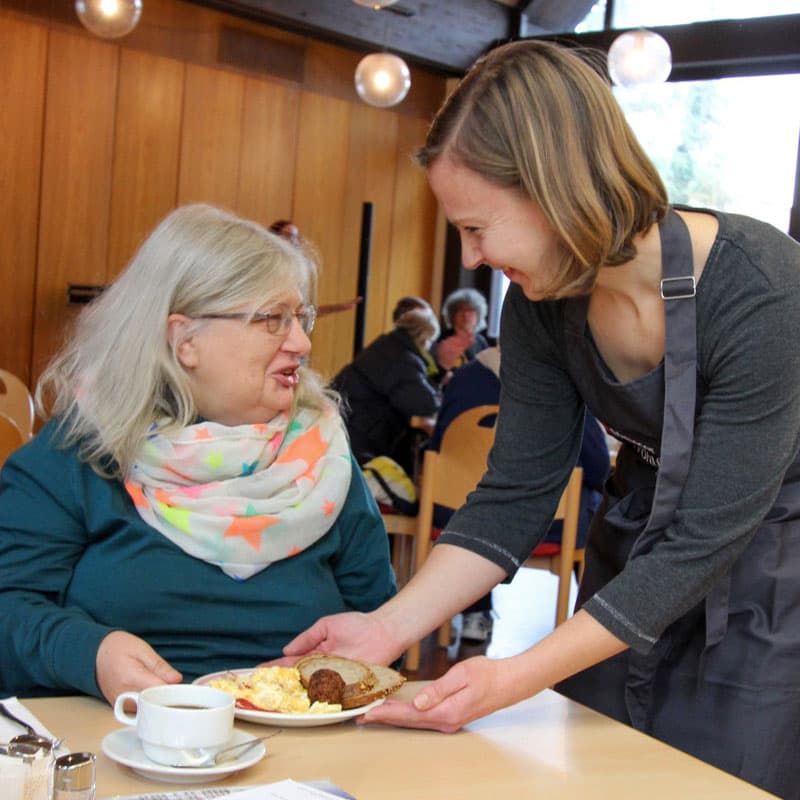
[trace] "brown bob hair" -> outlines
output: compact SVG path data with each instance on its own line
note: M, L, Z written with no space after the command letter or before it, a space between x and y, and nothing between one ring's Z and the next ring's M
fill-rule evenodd
M601 266L624 264L636 255L633 238L663 218L668 205L667 194L658 172L637 141L604 76L603 54L529 39L501 46L479 59L440 108L417 155L417 162L426 169L444 154L494 184L519 190L539 205L561 241L564 256L551 290L553 298L589 292Z

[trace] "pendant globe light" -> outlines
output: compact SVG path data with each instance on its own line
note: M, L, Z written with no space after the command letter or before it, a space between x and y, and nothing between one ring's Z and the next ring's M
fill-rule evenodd
M363 101L370 105L377 107L389 107L399 104L407 95L411 85L411 78L409 68L403 59L395 55L387 53L373 53L364 57L357 66L354 79L356 91Z
M404 60L396 55L385 52L367 54L357 65L354 77L355 89L360 98L369 105L381 108L386 108L399 104L408 94L411 84L410 70ZM358 5L378 11L392 5L397 0L352 0Z
M138 24L142 11L142 0L76 0L75 9L78 17L83 25L91 32L99 37L111 39L122 37L131 32Z
M672 67L671 51L668 43L663 37L656 33L644 30L624 32L613 41L608 53L608 67L610 76L615 84L625 87L662 83L668 78Z

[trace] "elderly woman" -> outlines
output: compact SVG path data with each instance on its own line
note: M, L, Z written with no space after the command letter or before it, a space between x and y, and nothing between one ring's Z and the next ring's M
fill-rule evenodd
M430 417L437 412L440 401L439 391L429 378L427 349L438 334L439 328L435 315L426 302L424 307L413 307L397 316L394 330L380 336L358 354L352 363L343 368L333 381L333 385L342 395L347 407L347 425L354 454L361 465L377 456L388 456L396 461L411 475L414 467L413 436L409 423L412 416Z
M120 693L277 657L285 643L324 613L349 610L371 611L396 592L381 519L352 457L335 399L305 365L314 319L315 266L300 250L256 224L201 204L173 211L146 240L124 273L79 319L75 334L41 377L36 399L50 398L54 416L34 440L11 456L0 474L0 692L34 695L83 692L113 699Z
M479 332L486 327L487 304L482 294L475 289L463 288L452 292L445 300L442 311L442 315L445 327L440 340L431 349L442 373L441 378L446 379L452 371L474 359L477 354L489 346L488 340Z

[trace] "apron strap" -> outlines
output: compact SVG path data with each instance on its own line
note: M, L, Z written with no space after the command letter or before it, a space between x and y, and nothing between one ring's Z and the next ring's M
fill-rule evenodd
M691 242L686 224L671 207L659 227L662 255L661 295L664 300L665 330L664 376L665 388L660 458L652 509L645 530L635 543L631 553L631 558L649 549L657 537L672 521L688 473L693 442L697 384L696 369L697 364L695 283Z
M673 519L688 472L694 434L694 421L696 401L696 330L695 283L691 242L686 225L671 207L659 226L662 256L661 295L664 301L665 330L664 377L664 410L659 464L652 507L646 526L633 545L630 558L648 551L659 538ZM625 703L632 725L639 730L649 731L654 706L655 676L659 663L671 646L670 637L662 636L648 655L629 652L629 669L625 689Z

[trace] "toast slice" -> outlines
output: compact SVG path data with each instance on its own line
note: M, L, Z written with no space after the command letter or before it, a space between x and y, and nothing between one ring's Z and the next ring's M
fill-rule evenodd
M379 665L368 665L362 662L334 655L310 655L299 660L295 665L300 674L301 682L306 688L312 675L319 669L331 669L339 673L345 682L341 704L343 710L357 708L389 695L401 687L406 678L391 668Z
M368 704L374 701L388 696L399 689L407 679L398 672L388 667L379 665L369 665L376 678L376 683L369 689L358 692L346 684L343 694L341 704L343 711Z
M367 691L375 685L377 679L371 668L365 664L361 662L334 655L317 654L307 656L296 662L295 667L299 672L301 682L307 689L311 676L319 669L330 669L336 671L342 678L347 686L357 687L359 691Z

